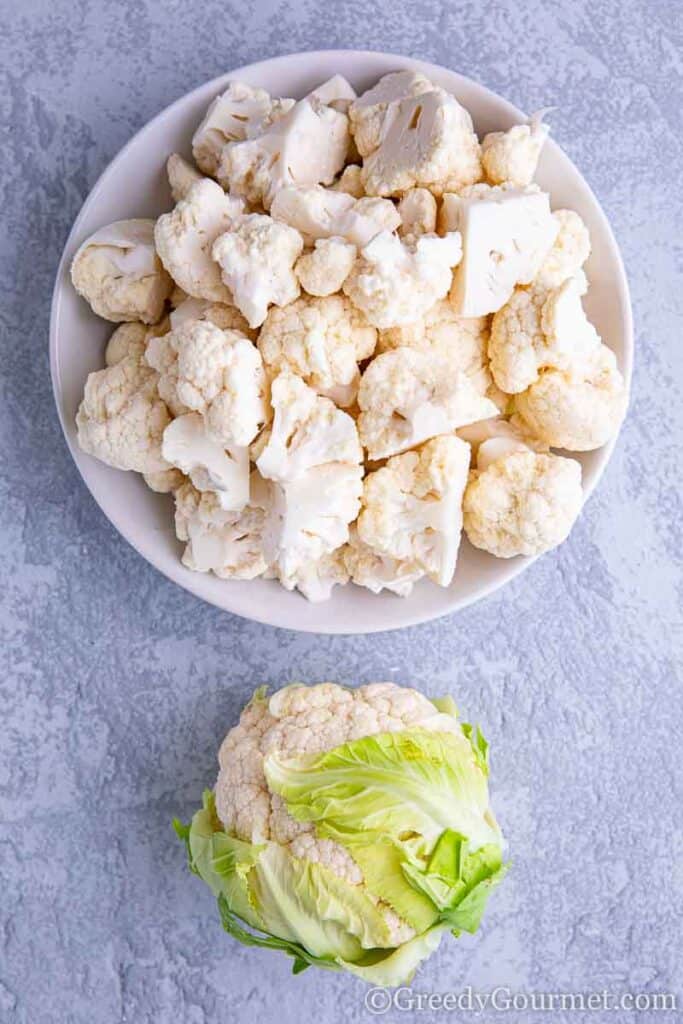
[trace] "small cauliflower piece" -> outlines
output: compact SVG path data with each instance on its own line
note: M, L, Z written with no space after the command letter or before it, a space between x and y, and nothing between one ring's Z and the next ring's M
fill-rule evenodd
M235 304L253 329L265 321L269 305L284 306L298 298L300 289L293 267L303 249L303 240L296 230L266 215L251 214L244 217L237 226L217 238L212 247L212 258L219 264L224 283L230 290Z
M436 302L447 294L452 280L452 268L457 265L461 257L460 236L454 232L442 238L435 235L424 235L414 240L404 241L384 230L364 247L343 287L344 292L374 326L384 329L411 323L426 313Z
M404 193L398 205L398 210L401 220L401 224L397 232L403 237L410 236L415 237L425 234L432 234L436 233L437 213L437 201L427 188L413 188Z
M568 535L582 507L581 466L576 460L528 451L515 451L495 460L486 469L472 471L463 502L464 527L467 537L473 545L500 558L538 555L562 543Z
M311 469L329 463L347 463L354 467L362 461L362 453L355 422L348 414L336 408L332 401L318 395L299 378L288 372L281 372L271 384L271 402L274 414L271 430L266 444L255 463L263 477L281 482L293 481Z
M309 93L306 98L310 100L316 100L321 103L342 111L347 112L349 106L357 97L355 91L348 81L340 74L335 74Z
M470 446L457 437L446 435L430 440L418 450L390 458L384 467L367 475L364 481L362 508L357 521L358 535L369 547L399 562L407 562L419 565L433 581L444 587L449 585L454 575L462 528L462 498L467 483L470 458Z
M516 398L516 408L522 422L531 433L551 446L573 451L588 451L601 447L616 433L626 411L627 393L623 378L617 367L614 354L606 345L600 345L594 355L572 370L551 369L541 372L538 380Z
M556 210L552 215L558 227L556 238L538 272L535 283L542 287L549 288L558 287L566 280L577 276L590 254L591 248L588 229L581 218L575 211L567 209Z
M222 303L214 303L209 300L188 297L171 312L169 319L171 330L190 320L206 320L222 330L234 330L255 342L259 330L250 328L242 313L233 305L229 305Z
M244 203L239 199L226 195L215 181L205 178L191 186L186 195L171 212L163 215L157 221L153 236L161 260L174 281L190 296L227 304L233 302L230 293L221 279L220 269L211 257L212 246L218 237L235 226L244 213Z
M456 312L465 317L476 317L497 311L509 300L515 285L532 283L556 236L559 224L551 215L548 196L533 186L523 189L477 185L460 195L449 194L444 197L440 215L440 229L448 231L458 230L462 234L463 256L454 275L450 298Z
M495 460L516 451L529 451L548 452L548 446L530 435L520 422L518 417L508 420L502 417L479 421L458 429L456 435L469 444L473 454L477 469L484 470Z
M133 219L114 222L98 230L78 248L71 265L71 278L76 291L86 300L97 315L112 322L136 321L151 325L161 318L165 303L173 288L173 282L164 269L156 253L154 239L155 225L152 219Z
M541 151L549 133L549 126L542 121L546 110L541 110L534 114L526 124L516 125L505 132L492 132L484 136L481 145L481 156L483 169L487 182L493 185L508 183L516 187L525 187L533 181Z
M284 309L271 309L260 333L258 345L267 371L273 376L286 369L303 379L311 388L342 406L349 406L355 401L360 377L358 364L373 355L378 333L342 294L319 298L303 296Z
M453 96L442 89L434 88L430 91L398 101L392 115L384 119L378 147L364 158L362 176L367 195L398 196L415 187L425 187L436 195L458 190L479 180L481 176L480 147L469 113Z
M192 185L203 179L203 175L190 163L177 153L172 153L168 158L166 165L166 171L172 196L175 203L185 198Z
M340 291L354 264L357 253L356 247L342 238L334 237L316 240L313 250L300 256L295 266L295 273L302 288L311 296L326 297Z
M497 407L491 400L479 394L466 374L453 369L447 358L405 347L378 355L369 365L362 376L358 394L358 403L361 410L358 420L360 439L370 459L377 460L402 452L438 435L450 433L460 426L497 415Z
M107 367L114 366L128 356L133 356L139 360L143 357L147 342L147 326L139 322L121 323L113 332L107 344L105 351L105 363Z
M152 491L162 494L174 493L182 484L186 482L186 477L179 469L172 467L168 469L144 474L143 478L146 484Z
M202 416L196 412L175 418L165 429L162 442L162 453L165 460L188 476L195 488L201 492L211 491L216 494L221 508L225 510L240 511L249 501L249 452L247 447L231 446L227 449L209 434Z
M362 180L362 169L360 165L356 164L351 164L346 166L337 180L330 187L335 190L352 195L354 198L359 199L365 195Z
M402 597L408 596L412 590L414 583L425 575L424 570L416 563L400 561L377 551L361 540L355 526L350 529L349 540L343 551L345 565L352 582L367 589L376 595L385 589Z
M107 368L90 374L85 385L84 396L76 416L79 446L82 450L115 468L147 474L163 471L169 467L161 452L162 435L170 420L169 411L157 392L157 374L143 363L137 355L129 355Z
M278 574L279 582L288 590L298 589L311 603L318 603L329 599L335 586L347 584L349 577L343 555L343 546L333 551L325 554L314 561L304 562L296 572L289 576Z
M268 417L265 376L259 352L247 338L232 330L223 331L209 322L189 320L163 337L150 339L146 353L147 362L159 372L159 394L165 399L176 416L192 411L203 414L210 437L226 446L247 446Z
M294 105L294 100L273 101L271 97L265 90L236 81L230 83L225 91L213 100L192 139L193 155L198 165L207 175L216 176L222 151L228 143L245 140L251 132L257 131L272 118L283 114Z
M271 208L271 215L276 219L284 222L299 231L307 244L312 244L317 239L339 236L360 247L367 245L380 231L393 231L400 225L400 216L392 201L373 197L364 197L357 200L348 194L318 185L310 186L294 186L282 189L274 198Z
M356 146L360 155L364 157L376 150L380 144L385 121L393 118L398 105L402 100L431 91L434 87L430 80L420 73L409 71L400 71L386 74L373 86L352 103L349 109L351 128Z

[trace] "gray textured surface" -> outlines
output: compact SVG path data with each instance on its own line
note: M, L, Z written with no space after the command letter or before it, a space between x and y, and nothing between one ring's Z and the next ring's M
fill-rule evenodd
M367 5L356 0L240 3L77 0L4 0L0 47L2 128L0 548L5 581L0 596L0 1021L20 1024L142 1022L366 1020L361 984L312 971L292 979L283 958L242 950L220 933L209 895L187 873L168 823L173 813L187 814L213 775L217 743L256 681L395 678L435 693L451 687L464 710L483 723L494 750L494 799L511 844L515 867L477 937L446 945L415 983L422 992L509 984L513 990L668 990L680 987L683 878L680 752L683 739L679 663L681 647L681 319L683 312L680 175L683 131L682 20L679 0L477 2ZM61 440L47 372L47 322L53 274L71 222L94 179L131 133L168 102L210 76L265 55L328 46L392 49L454 66L528 109L557 102L554 133L585 173L611 218L630 273L637 329L637 368L631 413L608 471L567 544L540 562L498 596L453 618L393 635L353 639L300 636L251 625L202 604L160 577L120 540L87 494ZM652 1012L615 1017L654 1021ZM552 1020L579 1020L583 1015L559 1013Z

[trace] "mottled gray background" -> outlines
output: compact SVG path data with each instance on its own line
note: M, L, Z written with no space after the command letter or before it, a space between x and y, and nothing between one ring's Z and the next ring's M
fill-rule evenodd
M292 979L285 958L240 948L220 932L209 894L187 873L169 825L173 813L188 815L213 775L216 745L255 683L334 678L351 683L386 678L415 683L432 695L452 688L463 710L483 724L493 746L493 792L515 863L478 936L446 943L415 983L420 992L510 986L513 991L680 990L683 877L681 806L681 415L683 20L680 0L499 0L487 3L311 0L241 2L145 0L1 0L1 307L0 596L0 1021L22 1024L136 1022L367 1021L360 982L312 971ZM70 225L95 178L130 135L165 105L210 76L267 55L320 47L382 48L441 62L479 79L526 110L557 103L553 133L584 172L612 220L630 275L637 329L637 362L632 409L610 467L569 541L493 598L454 617L399 633L353 639L298 635L253 625L206 606L162 578L117 536L82 485L60 434L48 377L47 330L52 277ZM583 1014L510 1014L500 1019L578 1021ZM615 1015L619 1021L660 1019L643 1013Z

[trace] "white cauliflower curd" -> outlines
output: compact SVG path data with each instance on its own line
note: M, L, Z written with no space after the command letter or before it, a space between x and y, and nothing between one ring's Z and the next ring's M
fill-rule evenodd
M355 262L357 251L355 246L341 237L333 237L316 240L313 250L300 256L295 266L295 273L303 290L311 296L322 297L331 296L340 291Z
M400 597L406 597L411 593L414 583L425 575L424 569L415 562L401 561L378 551L360 539L356 527L351 527L349 540L343 549L343 557L346 570L352 582L377 594L386 589Z
M202 417L196 412L176 417L165 429L162 441L162 453L165 460L188 477L197 490L201 492L210 491L216 494L221 509L239 511L247 504L249 497L249 448L233 445L227 448L210 434Z
M558 228L554 243L542 263L535 280L536 284L546 288L557 288L567 279L577 277L590 254L590 236L587 228L580 216L573 210L561 209L554 212L553 216Z
M528 123L514 126L506 132L492 132L483 137L481 148L481 159L486 181L492 185L501 185L507 183L516 187L525 187L533 181L541 151L549 133L549 127L542 122L545 111L539 111L531 117Z
M179 154L173 152L167 160L166 169L169 185L174 202L176 203L185 198L191 187L203 178L202 174Z

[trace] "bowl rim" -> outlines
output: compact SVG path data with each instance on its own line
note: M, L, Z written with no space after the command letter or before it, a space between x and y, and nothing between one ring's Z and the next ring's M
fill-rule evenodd
M49 363L53 395L63 436L83 483L107 519L140 556L173 583L222 611L271 627L321 635L341 635L350 636L392 631L418 625L454 614L488 597L529 568L539 556L501 560L499 575L436 611L416 611L399 623L386 625L371 622L355 629L333 621L322 627L307 624L305 615L297 624L277 622L278 616L241 611L238 600L220 601L202 591L200 574L174 575L152 551L143 550L143 546L127 529L125 518L109 507L85 475L83 455L69 433L61 398L60 374L57 356L59 311L66 264L90 207L127 153L151 125L166 118L200 93L217 93L229 81L247 72L251 75L262 69L304 60L333 62L337 58L357 60L388 60L397 62L397 69L411 68L422 70L425 74L445 72L468 88L473 88L506 110L507 115L520 122L528 116L509 101L478 81L447 67L407 55L384 51L334 48L291 52L238 66L196 86L160 110L134 133L105 165L80 207L65 241L56 270L50 308L49 339ZM544 145L547 149L560 151L574 174L579 177L610 247L616 273L610 284L618 299L624 322L620 368L629 394L632 379L634 356L633 318L629 286L622 254L610 223L595 193L579 169L551 136ZM583 508L602 477L616 445L623 425L623 419L619 430L605 445L591 453L594 457L591 478L584 486Z

